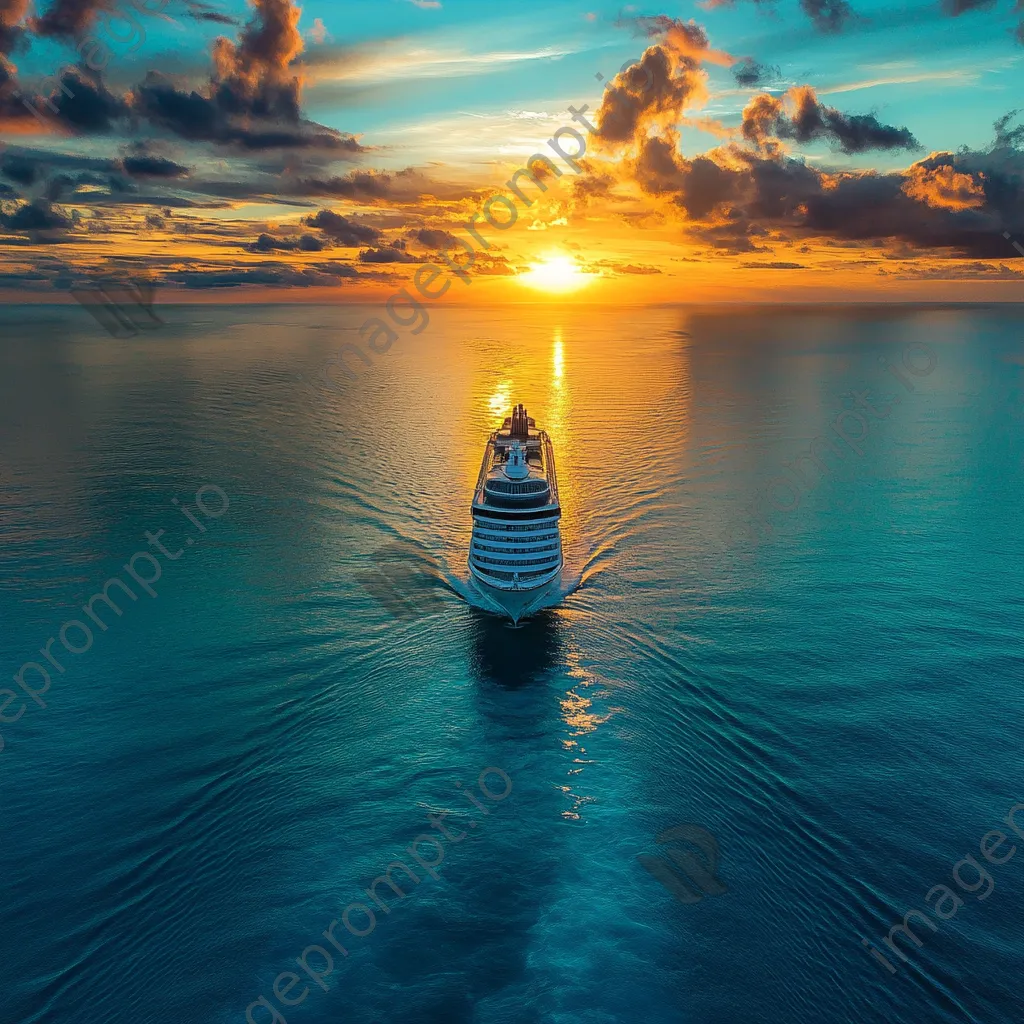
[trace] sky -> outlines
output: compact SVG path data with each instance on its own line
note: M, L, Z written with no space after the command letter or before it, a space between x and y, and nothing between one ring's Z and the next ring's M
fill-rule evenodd
M1009 0L954 0L898 5L869 0L715 0L650 7L526 0L507 6L468 0L252 0L38 0L0 0L0 301L59 301L100 281L129 281L156 290L164 301L382 301L398 293L463 302L1017 301L1024 295L1024 122L1014 111L1023 84L1024 16Z

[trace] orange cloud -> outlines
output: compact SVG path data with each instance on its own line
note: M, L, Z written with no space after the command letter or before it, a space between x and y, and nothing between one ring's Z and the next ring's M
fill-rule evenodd
M956 211L979 208L985 205L984 174L979 172L978 177L982 181L976 181L971 174L958 172L951 166L928 167L925 162L913 164L908 170L902 189L906 195L933 208Z

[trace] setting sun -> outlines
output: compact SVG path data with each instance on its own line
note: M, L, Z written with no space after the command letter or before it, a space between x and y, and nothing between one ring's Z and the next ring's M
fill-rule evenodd
M595 280L599 275L587 273L581 270L572 258L562 255L551 255L531 264L528 271L519 275L517 279L520 283L537 289L554 293L566 293L578 290Z

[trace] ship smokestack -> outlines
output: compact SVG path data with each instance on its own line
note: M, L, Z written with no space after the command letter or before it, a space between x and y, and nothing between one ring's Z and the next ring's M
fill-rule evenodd
M511 419L510 432L510 436L515 439L528 440L529 436L529 421L525 408L521 402L513 410Z

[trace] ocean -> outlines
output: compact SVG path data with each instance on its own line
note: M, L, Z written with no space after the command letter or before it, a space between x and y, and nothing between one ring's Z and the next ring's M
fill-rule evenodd
M76 305L0 309L0 654L8 681L0 692L4 1022L97 1024L328 1024L747 1024L1020 1022L1019 968L1024 952L1024 751L1021 743L1024 441L1024 307L600 308L548 304L500 309L434 308L422 330L371 353L357 329L375 310L352 306L159 306L163 324L117 339ZM566 567L558 600L517 629L476 607L466 566L472 492L487 436L518 401L552 437L558 468Z

